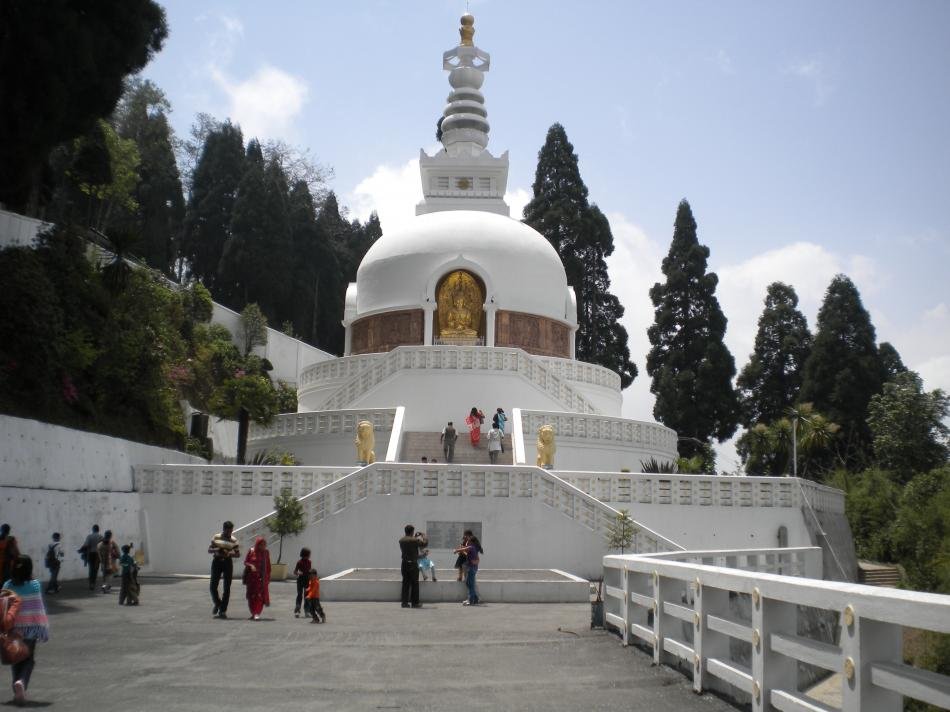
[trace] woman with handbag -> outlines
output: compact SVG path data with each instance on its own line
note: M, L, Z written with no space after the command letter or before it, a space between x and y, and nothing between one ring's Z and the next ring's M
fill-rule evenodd
M252 620L259 620L264 606L270 606L269 593L269 585L271 573L271 563L266 541L263 537L257 537L255 543L246 556L243 580L246 587L246 596Z
M18 555L11 569L10 579L3 583L3 589L10 591L20 599L20 604L13 620L10 632L21 637L29 652L28 656L11 666L15 701L21 705L26 701L26 692L35 663L34 654L37 641L49 641L49 625L45 606L42 599L40 582L33 578L33 566L31 558L25 555Z

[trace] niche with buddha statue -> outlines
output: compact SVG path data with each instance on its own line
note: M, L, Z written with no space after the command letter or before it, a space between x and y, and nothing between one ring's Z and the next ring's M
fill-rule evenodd
M433 322L435 343L467 345L483 345L485 334L485 317L484 312L485 290L483 283L477 276L465 270L455 270L442 277L436 289L437 308Z

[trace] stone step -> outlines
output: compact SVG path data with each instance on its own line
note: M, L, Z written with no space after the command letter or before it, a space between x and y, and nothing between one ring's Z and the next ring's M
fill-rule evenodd
M434 456L439 463L444 461L443 448L440 442L440 432L405 432L403 438L400 460L404 462L419 462L424 455L430 462ZM478 447L473 447L470 442L469 433L460 433L455 445L454 458L454 463L463 464L490 464L487 442L487 433L483 433ZM513 457L510 435L505 435L503 442L504 451L498 456L497 464L513 464Z
M859 582L868 585L896 588L901 584L901 574L899 569L895 566L861 563L859 566Z

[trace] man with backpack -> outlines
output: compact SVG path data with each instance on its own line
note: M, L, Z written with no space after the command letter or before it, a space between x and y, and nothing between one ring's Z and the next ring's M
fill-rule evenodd
M45 590L46 594L58 593L60 589L58 582L58 577L64 555L61 545L61 534L55 531L52 535L52 541L48 546L45 556L44 562L46 567L50 572L50 579Z

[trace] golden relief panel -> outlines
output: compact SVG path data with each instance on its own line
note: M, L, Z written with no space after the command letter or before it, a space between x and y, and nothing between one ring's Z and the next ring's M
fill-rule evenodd
M482 320L484 293L478 280L468 271L459 270L449 273L438 286L436 298L438 310L438 336L443 339L473 339L478 337Z

